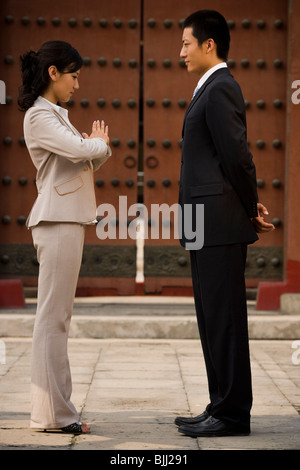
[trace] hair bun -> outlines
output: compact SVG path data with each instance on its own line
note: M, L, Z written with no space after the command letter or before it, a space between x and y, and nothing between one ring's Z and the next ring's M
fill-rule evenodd
M37 54L35 51L31 50L25 54L21 57L21 65L22 71L26 69L35 69L35 68L37 64Z

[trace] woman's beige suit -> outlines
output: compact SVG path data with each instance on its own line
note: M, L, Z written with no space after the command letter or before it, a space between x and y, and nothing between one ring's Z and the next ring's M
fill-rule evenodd
M47 429L61 428L79 420L76 409L70 400L72 385L67 350L68 335L75 293L81 262L84 239L85 225L93 222L96 218L96 205L93 174L111 155L111 151L102 138L86 139L69 123L67 110L53 104L40 96L31 108L26 112L24 120L24 137L32 160L37 170L36 181L38 195L27 221L27 225L32 231L33 241L37 251L39 265L38 304L32 342L31 427Z

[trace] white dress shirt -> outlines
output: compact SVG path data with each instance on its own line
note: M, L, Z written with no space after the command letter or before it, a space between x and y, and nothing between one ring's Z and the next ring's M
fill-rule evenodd
M68 114L68 110L65 109L60 106L53 103L47 99L42 96L40 98L45 101L51 106L60 114L64 117L65 120L69 121Z
M195 89L193 94L193 98L198 91L206 81L209 77L211 75L217 70L222 68L226 68L227 66L228 65L224 62L222 62L218 64L209 69L200 79Z
M67 124L83 139L83 137L71 123L69 119L68 112L68 110L60 106L53 103L47 99L42 96L40 96L41 101L43 100L49 105L58 113L60 114L60 115Z

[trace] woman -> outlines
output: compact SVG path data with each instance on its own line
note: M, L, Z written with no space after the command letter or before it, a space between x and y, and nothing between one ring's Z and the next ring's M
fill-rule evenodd
M70 400L72 385L67 350L68 334L79 271L81 265L85 226L96 220L96 205L94 189L93 174L111 155L109 144L108 128L104 122L94 121L90 135L81 134L69 123L67 110L61 107L56 103L67 102L79 87L78 81L82 60L78 52L69 44L61 41L51 41L44 44L37 53L30 51L21 57L22 82L18 102L21 110L26 112L24 120L24 137L32 160L37 170L36 182L38 195L27 221L27 226L31 229L39 263L38 302L32 342L31 415L31 427L47 429L60 429L64 432L76 434L90 432L90 427L79 422L79 418L75 408Z

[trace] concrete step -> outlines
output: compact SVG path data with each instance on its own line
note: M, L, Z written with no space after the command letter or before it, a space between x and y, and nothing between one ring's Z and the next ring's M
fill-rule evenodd
M199 339L193 299L189 297L154 297L119 297L77 298L75 302L70 331L70 338L130 338L175 339ZM248 313L249 335L250 339L300 339L300 315L286 315L276 311L256 311L255 306L255 301L248 301ZM27 299L25 309L0 309L0 337L31 337L34 323L36 306L36 299Z

